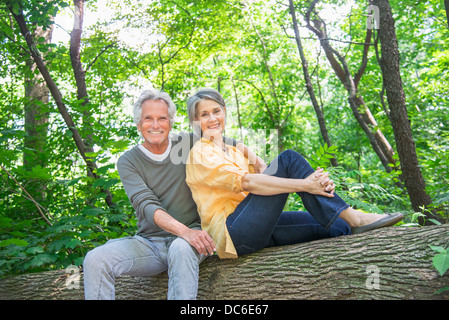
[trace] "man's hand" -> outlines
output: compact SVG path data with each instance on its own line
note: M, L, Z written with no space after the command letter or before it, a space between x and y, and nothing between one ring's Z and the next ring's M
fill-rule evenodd
M153 218L156 225L157 225L164 230L184 239L185 240L198 251L198 253L205 255L212 255L216 249L214 241L206 231L200 230L191 229L189 228L172 217L167 213L161 209L157 209L154 214Z
M184 233L179 235L198 251L198 253L205 255L212 255L216 251L216 247L214 242L210 235L206 231L187 228Z

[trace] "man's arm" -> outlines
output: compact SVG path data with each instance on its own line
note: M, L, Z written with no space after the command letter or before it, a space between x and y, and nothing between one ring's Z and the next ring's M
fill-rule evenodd
M157 209L154 213L153 217L154 223L162 229L166 231L184 239L198 251L198 253L205 255L212 255L216 249L214 241L206 231L200 230L191 229L186 226L175 219L163 210Z
M162 208L158 198L148 187L143 180L140 174L127 158L122 156L118 161L117 166L124 188L136 212L138 219L145 219L156 227L182 238L195 248L201 254L212 254L215 250L215 245L212 239L207 233L200 230L191 229L178 221L171 216Z

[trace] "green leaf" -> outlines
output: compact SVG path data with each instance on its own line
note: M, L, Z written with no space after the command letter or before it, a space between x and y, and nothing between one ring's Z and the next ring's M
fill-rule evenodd
M325 153L324 150L323 146L321 146L319 150L319 154L322 155Z
M113 178L114 179L99 178L101 179L97 179L93 185L93 187L102 187L106 189L107 189L116 184L119 182L119 179Z
M56 261L58 256L54 254L50 254L44 253L42 254L40 254L35 257L28 263L28 267L38 267L43 265L44 264L50 264Z
M32 254L40 253L44 252L44 249L43 248L39 246L34 246L36 247L31 247L26 250L27 253Z
M85 156L89 158L94 158L98 156L98 153L94 152L87 152L86 151Z
M433 257L433 264L435 268L436 268L440 275L441 276L443 276L445 272L449 269L449 254L438 254Z
M440 289L433 293L436 295L440 294L445 291L449 291L449 287L444 287Z
M103 214L105 211L103 209L99 208L89 208L87 209L83 209L83 213L86 215L94 216L98 216L99 214Z
M101 179L97 179L94 183L93 186L94 188L98 187L102 187L107 181L107 179L103 178L99 178Z
M439 220L433 219L429 219L427 220L435 224L436 225L441 225L441 222L437 221Z
M15 238L11 238L6 240L0 241L0 247L5 247L11 245L23 246L27 246L28 244L28 242L24 240Z
M59 251L64 248L69 248L73 249L80 244L82 243L77 239L65 237L64 238L57 240L53 242L49 245L49 250L54 251Z
M446 252L446 251L443 247L439 246L429 246L430 248L436 252L445 254Z
M5 217L0 217L0 227L5 228L7 228L11 226L12 219Z

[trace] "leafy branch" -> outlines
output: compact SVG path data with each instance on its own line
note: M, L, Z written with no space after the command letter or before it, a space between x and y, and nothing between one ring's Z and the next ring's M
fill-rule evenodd
M40 214L45 221L50 227L52 224L50 221L41 210L41 206L27 191L14 177L4 166L0 164L0 166L8 175L23 191L28 197L27 199L31 200L33 203L37 208Z

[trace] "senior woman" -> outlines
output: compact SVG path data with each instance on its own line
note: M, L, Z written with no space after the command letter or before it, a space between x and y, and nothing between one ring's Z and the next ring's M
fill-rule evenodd
M207 231L215 242L217 252L220 259L233 258L268 247L285 245L363 232L374 229L393 225L403 218L402 214L381 214L363 213L352 208L334 192L335 186L326 173L321 169L314 170L299 153L289 150L282 152L266 169L263 173L256 173L251 162L235 147L223 143L222 135L225 128L226 111L225 102L219 92L213 89L201 89L189 98L187 105L189 118L194 130L200 130L201 138L190 151L186 168L186 181L192 192L193 198L197 205L203 230ZM297 212L283 211L288 195L294 192L300 195L307 212Z

